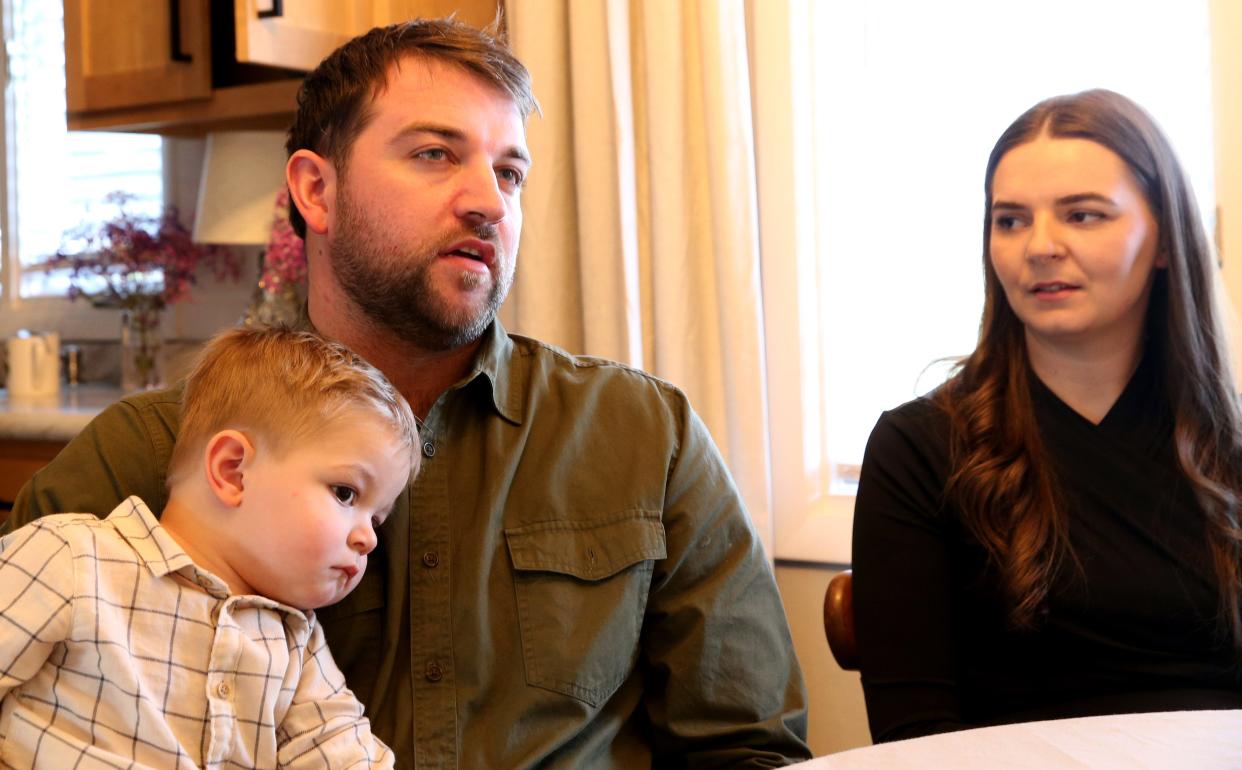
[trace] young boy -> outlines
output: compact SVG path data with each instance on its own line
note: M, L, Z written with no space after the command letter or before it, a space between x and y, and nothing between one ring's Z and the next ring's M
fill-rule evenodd
M409 406L378 371L340 345L302 331L234 329L211 340L185 385L182 422L169 471L169 500L158 522L140 499L130 496L103 521L90 514L61 514L40 519L0 539L0 767L261 768L393 767L393 754L378 740L332 659L312 609L340 600L359 582L380 526L416 468L417 428Z

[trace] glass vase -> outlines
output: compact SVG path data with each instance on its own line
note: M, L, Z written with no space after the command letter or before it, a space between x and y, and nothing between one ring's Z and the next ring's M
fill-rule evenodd
M163 386L162 370L163 342L161 329L162 311L158 307L146 304L124 309L121 315L121 386L124 393L158 388Z
M294 287L286 286L276 292L258 287L243 320L243 324L250 327L261 326L283 326L293 328L298 327L302 312L303 299Z

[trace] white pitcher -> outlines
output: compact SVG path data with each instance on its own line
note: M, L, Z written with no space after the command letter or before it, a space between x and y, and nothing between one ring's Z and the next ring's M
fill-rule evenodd
M59 391L60 370L59 347L59 335L55 332L30 332L26 330L19 330L16 335L7 340L7 382L8 396L12 399L55 397Z

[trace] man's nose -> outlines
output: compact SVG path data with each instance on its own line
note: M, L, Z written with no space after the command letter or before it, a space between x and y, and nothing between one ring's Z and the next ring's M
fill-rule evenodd
M457 197L457 215L472 225L500 222L506 215L505 198L496 177L496 173L490 164L480 163L462 167L462 186Z

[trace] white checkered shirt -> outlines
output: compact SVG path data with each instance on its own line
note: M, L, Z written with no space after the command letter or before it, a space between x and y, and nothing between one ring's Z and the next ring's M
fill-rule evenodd
M87 514L63 514L43 518L0 539L0 768L160 768L392 768L393 753L370 733L370 724L330 655L315 616L260 596L230 596L225 582L195 565L137 497L130 497L103 520Z

